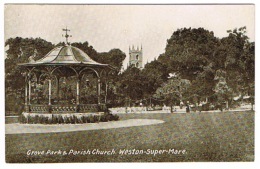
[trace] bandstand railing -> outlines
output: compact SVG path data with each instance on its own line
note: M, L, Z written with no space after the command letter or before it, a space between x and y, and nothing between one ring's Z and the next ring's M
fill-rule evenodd
M106 104L86 104L74 105L76 104L70 105L41 105L37 104L39 105L28 105L26 109L29 113L66 113L79 113L98 112L102 112L106 111Z

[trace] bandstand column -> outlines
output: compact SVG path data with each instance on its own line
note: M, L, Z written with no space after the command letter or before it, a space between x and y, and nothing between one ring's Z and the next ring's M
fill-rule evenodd
M60 77L58 77L57 80L57 102L59 103L60 98L59 95L59 85Z
M77 91L76 96L76 104L79 105L80 103L80 80L78 77L77 82L77 89L76 93Z
M29 79L28 83L29 91L29 96L28 103L30 106L31 102L31 80Z
M25 106L29 105L28 104L28 103L27 100L28 102L28 98L27 85L27 81L25 81Z
M51 79L47 80L49 81L49 103L47 104L51 105Z
M39 80L40 77L38 76L40 75L36 76L36 87L37 91L36 89L37 93L37 104L41 103L40 102L39 97L39 91L38 86L40 82L40 78Z
M99 77L98 80L98 104L100 104L100 100L101 88L101 82Z
M105 105L107 102L107 96L108 86L108 82L106 82L105 85Z

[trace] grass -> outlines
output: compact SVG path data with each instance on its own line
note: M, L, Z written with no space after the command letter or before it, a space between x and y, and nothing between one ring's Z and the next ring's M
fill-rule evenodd
M160 162L205 161L254 161L254 112L233 112L211 113L170 114L124 114L120 115L120 120L140 118L153 119L160 119L166 122L162 124L135 127L100 130L71 132L40 134L28 134L6 135L6 162L13 163L20 163L69 162ZM154 155L121 155L117 154L113 155L79 155L75 156L71 155L67 156L57 155L27 156L26 153L29 150L67 150L92 150L97 148L101 150L108 150L115 149L117 152L120 149L173 149L185 149L187 153L183 155L173 155L165 154L153 156Z

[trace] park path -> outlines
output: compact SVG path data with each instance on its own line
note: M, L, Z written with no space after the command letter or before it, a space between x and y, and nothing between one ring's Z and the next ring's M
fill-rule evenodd
M129 119L127 120L123 120L106 122L94 123L74 124L54 124L50 125L40 124L22 124L18 123L6 124L5 127L5 133L8 134L14 134L33 133L41 133L62 132L69 132L76 131L95 130L106 129L119 128L126 127L141 126L164 123L165 122L161 120L151 119Z

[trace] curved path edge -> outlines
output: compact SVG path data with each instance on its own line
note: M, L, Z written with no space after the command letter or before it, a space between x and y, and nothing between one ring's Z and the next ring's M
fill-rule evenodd
M44 133L63 132L82 131L95 130L106 129L121 128L125 127L142 126L148 125L159 124L164 123L164 121L155 119L130 119L126 120L123 120L106 122L94 123L74 124L58 124L53 125L35 124L22 124L18 123L8 124L5 125L5 134L16 134L35 133Z

